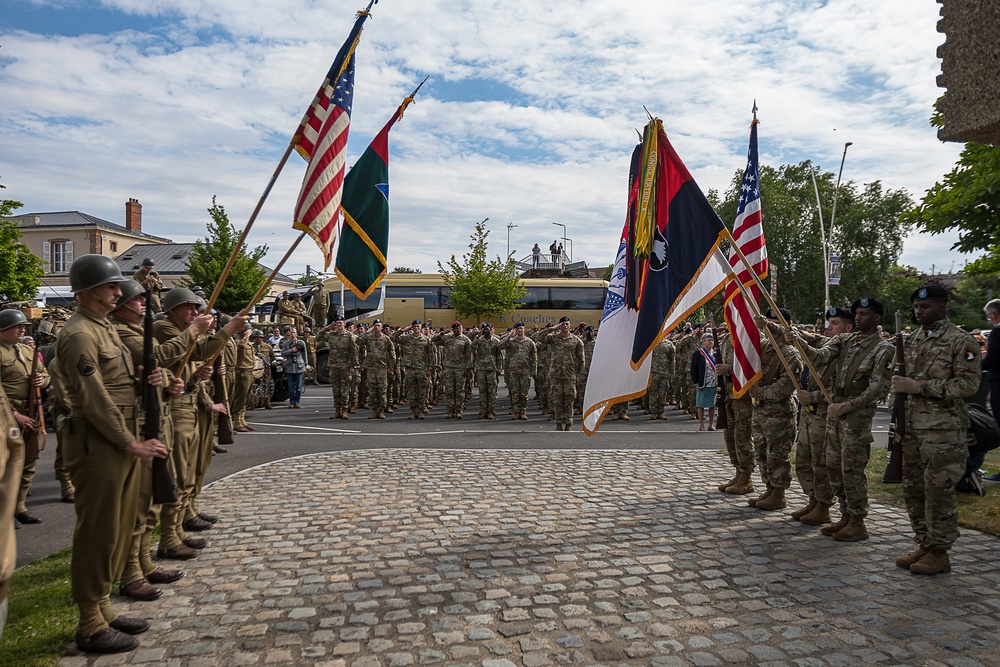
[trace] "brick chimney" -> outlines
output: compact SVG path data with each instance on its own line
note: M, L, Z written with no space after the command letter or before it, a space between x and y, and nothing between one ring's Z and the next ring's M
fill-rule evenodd
M134 198L130 198L125 205L126 212L125 215L125 227L129 230L135 232L141 232L142 205Z

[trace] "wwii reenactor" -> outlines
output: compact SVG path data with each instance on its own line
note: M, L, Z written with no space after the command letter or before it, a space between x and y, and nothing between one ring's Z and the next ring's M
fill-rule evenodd
M549 350L549 402L554 411L557 431L568 431L572 429L577 376L583 373L585 363L583 342L570 332L570 321L568 316L563 316L559 322L559 326L544 338L543 346Z
M877 404L888 395L892 370L893 347L881 338L878 330L885 308L875 298L863 297L853 303L851 309L855 323L856 331L835 336L820 349L804 347L807 354L823 365L834 364L835 372L833 401L827 409L826 448L826 461L829 483L840 502L841 520L822 531L838 541L854 542L869 539L864 520L869 511L866 470L873 440L871 430ZM816 514L829 514L829 505L818 507ZM821 498L818 503L826 504Z
M62 367L71 415L60 424L65 440L65 457L76 491L76 520L71 561L71 591L80 613L76 636L77 647L86 652L111 653L135 649L139 641L129 636L146 631L150 624L143 619L120 616L109 601L112 585L124 566L136 518L139 476L137 470L139 458L166 457L167 447L157 439L138 440L137 372L131 356L107 318L121 294L119 284L126 280L112 259L94 254L78 257L70 267L69 278L79 308L67 321L57 340L56 358ZM162 376L157 379L152 372L149 379L162 385Z
M248 324L248 328L234 338L237 349L235 364L235 382L231 387L229 394L233 430L241 432L254 431L255 429L245 422L245 413L249 402L253 381L253 375L256 353L250 338L251 330Z
M976 393L980 383L980 346L974 338L947 319L948 291L937 285L927 285L916 290L910 297L919 329L906 340L905 361L906 376L895 375L892 379L892 391L906 395L906 424L902 447L903 493L918 549L896 560L896 564L916 574L932 575L950 571L949 550L959 535L955 484L963 477L968 450L966 435L969 423L968 409L963 399Z
M333 331L327 335L328 353L328 376L332 389L334 409L331 419L348 419L348 412L350 408L352 376L359 363L357 343L353 334L346 330L343 316L338 315L331 326Z
M410 415L407 419L423 419L426 412L429 393L428 387L432 369L436 363L436 349L419 320L414 320L408 329L400 329L394 333L392 337L399 350L399 365L403 367L405 373L406 391L410 401Z
M141 267L135 272L132 278L144 288L151 290L151 303L153 312L157 313L161 311L161 294L163 290L163 284L158 273L154 270L155 262L150 258L143 259Z
M8 309L0 312L0 380L19 427L26 440L29 433L45 425L37 424L37 416L28 415L29 395L37 390L43 390L49 385L50 377L43 364L35 359L37 353L34 348L20 342L24 335L28 322L26 317L20 310ZM37 524L43 521L27 509L26 499L37 468L37 458L31 459L25 458L20 473L20 481L15 510L15 517L21 524ZM37 367L37 373L32 377L33 366Z
M0 383L0 463L0 637L2 637L7 617L10 580L16 565L16 545L14 521L14 511L21 470L23 466L24 446L19 425Z
M476 376L476 383L479 390L480 402L479 419L495 419L497 389L499 373L502 368L502 354L499 339L493 335L493 325L484 322L481 326L482 333L477 338L473 347L473 357Z
M368 384L369 402L372 412L368 419L385 419L386 401L386 389L388 373L395 367L396 360L394 347L389 337L384 335L381 321L377 319L373 323L371 331L359 337L358 341L359 345L364 348L364 366L368 376Z
M462 419L462 409L465 399L464 393L466 376L472 373L472 347L470 339L462 333L462 324L457 320L452 323L451 333L439 333L431 340L434 344L441 347L443 372L442 383L448 411L447 418Z
M781 349L775 349L771 342L761 335L761 377L751 388L749 392L754 402L753 411L752 434L755 456L766 491L759 497L747 501L749 505L758 509L770 511L786 507L785 492L791 484L790 456L794 440L795 408L793 396L796 387L781 361L781 354L796 377L801 373L802 363L795 349L785 343L783 338L776 338ZM759 329L767 325L763 318L755 318ZM790 313L783 310L782 314L787 322L791 321ZM776 315L770 311L767 316L776 320Z
M264 340L264 332L259 329L254 329L251 334L250 339L255 355L264 358L265 363L263 384L265 385L264 394L264 409L272 409L271 399L273 391L272 372L272 365L275 358L273 346Z
M329 307L329 293L326 289L321 278L317 277L314 282L314 286L310 290L312 297L310 308L313 324L318 329L325 328L328 324L327 320Z

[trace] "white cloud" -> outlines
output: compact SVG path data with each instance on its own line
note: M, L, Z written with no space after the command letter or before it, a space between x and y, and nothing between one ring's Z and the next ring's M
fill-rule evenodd
M760 107L762 158L774 165L808 159L830 171L837 169L845 141L853 141L843 175L856 183L880 179L887 188L905 188L917 197L952 166L960 147L940 144L927 122L937 90L937 4L932 0L806 0L704 0L700 2L573 0L558 3L382 0L366 25L359 52L351 150L354 160L406 93L427 73L431 78L392 135L391 192L393 222L389 262L433 270L436 260L464 252L473 223L490 216L494 254L505 252L507 221L517 224L510 243L520 253L558 233L552 221L567 223L576 256L596 265L610 263L623 216L628 156L645 118L642 105L663 118L669 134L702 187L724 190L744 162L750 107L755 97ZM142 200L147 231L183 241L203 235L211 196L217 194L236 224L245 220L350 26L355 7L303 0L105 0L104 6L130 13L134 28L107 34L98 25L77 37L13 30L0 35L0 88L5 102L0 112L0 172L8 194L25 202L25 211L77 209L117 221L128 196ZM294 238L288 223L305 165L293 156L249 238L252 244L269 243L275 262ZM946 256L950 241L908 239L903 260L924 269ZM302 244L286 273L321 264L319 251Z

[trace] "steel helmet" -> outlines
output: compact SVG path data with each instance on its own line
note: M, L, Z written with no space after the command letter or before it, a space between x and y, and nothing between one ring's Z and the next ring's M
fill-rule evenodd
M129 279L121 284L120 287L122 294L118 301L115 310L122 307L136 297L142 294L146 291L146 288L136 281L132 279Z
M71 264L69 271L69 278L72 291L76 294L95 288L103 284L124 282L128 279L123 277L117 264L111 258L98 254L87 254L79 257Z
M27 326L29 323L27 318L20 310L14 309L7 309L0 312L0 331L2 331L18 325L23 325Z
M149 267L151 268L155 266L155 262L150 258L146 257L142 262L142 266L145 267Z
M201 305L201 299L197 296L189 289L185 288L175 287L165 294L162 300L162 307L164 312L169 311L178 306L184 304L193 304L197 306Z

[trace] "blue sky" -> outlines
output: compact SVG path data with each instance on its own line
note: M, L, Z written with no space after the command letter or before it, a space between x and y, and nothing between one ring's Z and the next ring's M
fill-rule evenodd
M809 159L828 172L838 169L845 140L852 142L843 177L858 184L880 179L887 188L905 188L915 199L952 167L961 146L940 143L927 122L937 89L938 6L934 0L706 0L694 3L671 0L568 0L558 3L456 0L380 0L366 26L359 49L349 163L355 160L405 95L427 74L431 77L391 136L392 227L388 263L435 271L437 261L465 251L472 225L489 216L493 253L506 252L507 222L514 222L510 248L525 256L536 241L546 247L565 223L577 258L598 266L612 261L624 207L628 158L647 108L657 115L701 187L724 190L744 163L751 104L760 105L760 161L774 166ZM182 242L203 236L213 194L238 226L244 223L363 2L296 0L0 0L0 180L28 212L78 210L121 223L127 198L141 200L146 231ZM292 157L249 237L252 245L268 243L273 263L291 243L290 217L306 165ZM954 236L914 236L907 240L902 261L922 270L960 268L966 258L948 250ZM323 263L318 249L302 244L284 271L294 274Z

